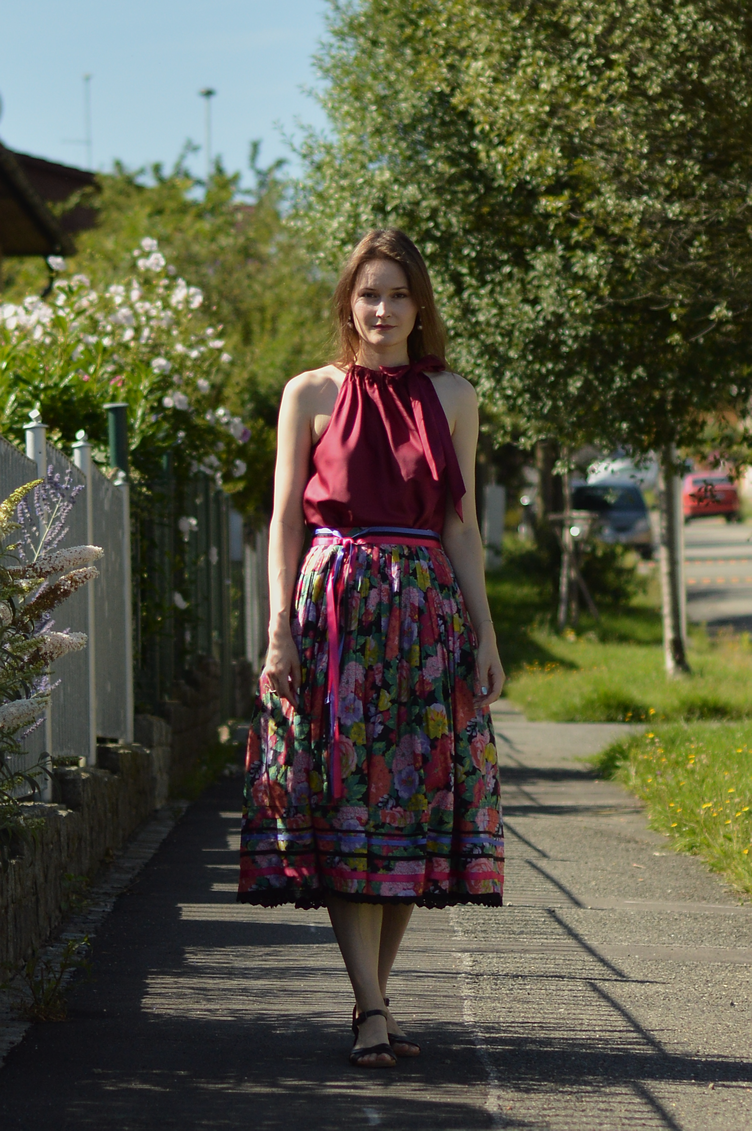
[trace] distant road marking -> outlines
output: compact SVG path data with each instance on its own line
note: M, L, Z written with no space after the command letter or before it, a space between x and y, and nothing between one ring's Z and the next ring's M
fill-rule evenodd
M750 557L734 558L728 558L722 557L707 559L696 559L688 557L685 560L687 565L693 565L697 566L701 565L724 564L738 564L747 563L752 559L752 554Z
M730 578L718 577L714 580L706 577L701 579L693 578L687 578L687 586L693 586L698 584L707 585L745 585L752 584L752 576L748 575L743 578L735 577Z

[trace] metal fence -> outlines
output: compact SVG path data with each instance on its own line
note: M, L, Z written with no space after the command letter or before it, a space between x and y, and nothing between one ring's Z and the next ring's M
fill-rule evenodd
M220 712L226 718L236 714L234 664L243 659L258 673L266 647L268 612L265 529L258 534L246 529L242 516L232 508L231 500L210 475L200 472L183 483L175 483L168 462L160 479L134 499L136 624L135 664L137 709L159 712L159 704L172 698L177 685L207 657L215 662L221 690Z

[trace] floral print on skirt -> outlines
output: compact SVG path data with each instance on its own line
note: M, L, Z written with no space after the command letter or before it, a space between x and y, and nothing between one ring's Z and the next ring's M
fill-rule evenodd
M292 625L303 668L298 712L262 684L249 737L238 900L268 906L289 902L308 909L325 905L327 891L363 902L411 902L434 908L459 903L501 904L504 855L497 756L490 714L476 709L473 700L477 687L474 634L448 558L441 547L363 544L352 547L339 610L342 645L339 692L340 750L344 797L332 802L329 777L329 712L325 701L328 666L326 583L338 547L315 544L305 557L297 587Z

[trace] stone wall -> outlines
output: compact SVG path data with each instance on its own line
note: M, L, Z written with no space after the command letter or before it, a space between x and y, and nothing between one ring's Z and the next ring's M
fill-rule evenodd
M0 966L17 964L46 941L63 920L69 876L92 878L101 865L122 848L131 835L167 800L171 759L169 727L161 719L143 722L140 716L137 726L141 735L148 732L161 740L150 749L138 744L123 746L110 745L97 747L97 767L54 769L53 804L28 803L29 815L43 819L32 843L24 845L20 855L11 861L7 872L0 872Z

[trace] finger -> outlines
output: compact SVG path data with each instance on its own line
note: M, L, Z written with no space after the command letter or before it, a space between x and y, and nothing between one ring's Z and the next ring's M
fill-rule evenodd
M492 699L493 683L492 674L489 668L489 670L481 674L480 687L480 694L474 695L474 700L476 707L485 707Z
M482 677L480 692L474 699L476 707L483 707L488 706L496 700L499 696L503 687L504 677L503 669L494 665L489 665L488 669Z
M297 687L292 676L289 676L285 688L280 694L297 709L298 701Z
M297 697L292 688L288 685L287 689L280 689L279 694L279 698L285 700L290 703L293 707L297 708Z

